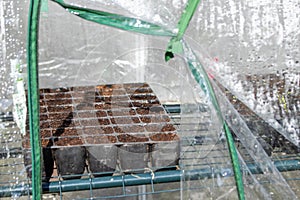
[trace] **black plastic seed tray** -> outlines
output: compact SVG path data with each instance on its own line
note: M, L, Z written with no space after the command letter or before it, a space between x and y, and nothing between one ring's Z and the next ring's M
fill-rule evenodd
M51 89L40 89L40 130L44 164L43 170L44 180L48 181L53 171L54 161L60 175L65 179L78 178L86 169L86 162L88 170L96 176L107 175L112 175L117 167L123 172L138 173L151 169L153 171L171 166L176 166L179 161L179 154L180 150L179 137L174 126L170 123L170 119L164 108L155 94L148 84L144 83L136 83L132 84L121 84L78 87ZM29 130L23 143L25 149L29 150ZM30 164L30 156L27 154L25 163Z

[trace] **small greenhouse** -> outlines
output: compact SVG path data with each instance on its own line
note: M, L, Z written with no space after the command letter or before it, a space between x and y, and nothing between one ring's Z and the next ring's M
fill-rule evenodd
M197 0L176 0L150 1L134 0L128 1L110 0L0 0L1 67L0 86L0 199L128 199L132 200L173 199L183 200L214 199L298 199L300 195L300 4L297 0L284 1L216 0L201 1Z

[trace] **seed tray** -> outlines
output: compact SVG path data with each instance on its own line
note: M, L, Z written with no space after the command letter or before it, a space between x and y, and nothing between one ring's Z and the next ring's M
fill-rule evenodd
M175 128L170 122L170 118L149 85L145 83L136 83L132 84L121 84L105 85L51 89L40 89L40 131L43 149L50 149L51 154L45 155L44 160L51 155L52 164L45 165L48 178L52 167L54 160L58 170L58 173L66 179L79 178L85 169L85 163L88 163L88 170L96 176L103 172L110 172L105 174L111 175L114 172L118 165L122 172L127 173L131 173L140 172L150 168L154 170L165 168L171 165L177 165L179 160L179 138ZM25 137L24 148L28 149L29 130Z

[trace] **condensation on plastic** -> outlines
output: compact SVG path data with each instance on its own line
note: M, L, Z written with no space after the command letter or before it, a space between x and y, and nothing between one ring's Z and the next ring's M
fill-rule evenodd
M1 187L5 186L12 186L23 182L25 175L25 168L23 167L24 171L16 170L17 166L16 163L22 163L21 155L13 156L13 152L11 150L21 139L21 134L16 124L5 121L11 119L13 110L17 110L14 105L19 104L24 110L26 106L22 94L18 90L17 85L21 80L25 78L22 73L25 73L24 69L26 68L26 30L28 1L18 0L8 1L4 0L0 2L0 139L1 143L0 148L1 153L0 164L1 162L0 169L0 183ZM20 195L18 194L13 194L11 198L18 199ZM13 100L13 96L17 96L19 97ZM19 170L23 170L21 166Z
M170 30L174 30L177 28L177 24L184 9L187 2L187 0L175 0L153 1L148 1L134 0L128 1L116 0L112 1L98 0L92 0L88 1L80 0L68 0L64 2L79 6L104 11L138 19L142 19L149 22L154 23L161 26L169 29Z
M241 0L237 1L230 0L224 1L209 0L203 1L195 15L187 32L187 36L191 39L191 47L195 43L205 50L214 64L206 66L224 86L270 125L296 145L300 145L299 109L299 101L294 99L299 99L300 89L300 55L299 50L300 46L300 8L299 1L293 0L287 2L283 2L279 0L273 1L269 0L265 1L245 1ZM198 48L193 48L196 52Z
M13 1L3 1L0 5L0 36L1 40L0 42L1 46L0 51L0 112L7 112L12 111L12 104L13 106L12 95L16 89L14 85L16 84L16 79L15 72L17 65L21 65L26 64L25 56L26 46L25 48L26 34L25 27L26 20L24 20L25 16L24 10L26 10L26 7L22 7L23 2L19 1L11 2Z
M222 170L221 165L213 165L218 161L209 153L213 151L220 161L230 167L230 172L223 176L219 176L211 182L210 191L216 193L212 196L226 195L225 187L221 190L217 186L228 184L235 189L235 183L234 179L225 179L233 174L230 158L227 147L222 151L218 151L214 145L220 141L220 135L222 131L222 124L218 119L215 109L213 108L209 98L198 86L191 75L187 67L186 60L178 55L173 59L166 63L164 59L164 54L170 39L169 37L161 37L137 34L123 31L85 21L70 14L56 4L49 2L49 13L45 16L41 18L40 41L40 87L59 87L120 83L143 82L148 82L162 103L179 103L182 105L181 124L180 130L185 130L189 132L192 127L187 126L191 119L194 124L203 122L204 119L209 124L207 135L210 141L203 141L207 144L201 149L196 150L191 147L195 154L201 153L195 160L203 158L209 167ZM200 103L208 105L209 109L205 116L199 116L199 108L193 109ZM193 137L186 132L180 131L179 135L183 138ZM185 181L185 187L192 187L193 181ZM237 197L237 191L233 189L229 195ZM193 195L189 191L183 195ZM206 155L201 152L202 150L207 153Z
M259 166L263 173L258 179L262 182L265 181L272 183L269 187L264 188L264 191L268 192L262 194L270 196L267 198L271 198L270 194L275 192L277 192L273 195L280 199L296 199L296 196L289 186L284 178L277 169L273 162L268 156L262 146L257 139L257 138L249 129L244 121L223 93L212 80L217 96L222 108L222 113L224 117L229 124L232 128L234 132L240 140L243 145L256 164ZM264 187L261 184L260 187Z
M141 35L127 32L89 22L72 15L56 4L49 1L48 12L42 13L40 24L40 67L40 87L59 87L132 82L148 82L163 103L182 103L181 124L180 129L192 128L185 125L192 120L197 123L208 118L210 125L208 134L212 139L212 145L208 144L208 149L197 149L198 153L191 168L197 169L197 159L203 159L208 163L215 163L213 157L209 157L212 153L225 158L221 161L227 162L231 170L227 146L225 151L220 152L213 146L222 140L222 127L210 101L193 79L183 58L177 56L168 63L164 63L164 53L170 38ZM270 108L266 114L263 99L255 99L254 88L251 82L242 83L248 75L259 74L274 74L289 77L286 84L295 86L294 94L299 94L299 76L293 76L294 72L299 71L299 5L297 0L282 3L282 1L236 1L230 0L224 1L208 0L201 3L188 29L186 40L199 57L204 63L204 67L210 72L235 95L261 116L266 116L274 111ZM10 59L19 59L21 64L24 64L25 50L25 27L22 19L26 19L26 8L28 1L5 1L1 6L1 33L5 39L1 44L1 85L0 104L11 101L12 90L6 89L14 86L10 81ZM181 13L185 5L186 1L175 0L155 2L149 1L105 1L96 0L84 1L80 0L72 1L67 2L87 7L138 18L166 27L171 30L175 29ZM270 198L270 188L265 188L259 180L272 180L274 185L270 184L273 189L281 191L280 187L285 188L284 193L277 195L290 194L289 186L277 171L266 155L263 149L259 148L253 159L262 165L269 167L273 171L268 171L260 177L249 173L244 177L246 197L250 199L261 197L266 199ZM207 183L207 178L198 182L185 180L183 183L189 190L183 194L194 200L203 197L236 198L236 191L234 181L225 175L223 179L216 177L210 183L211 188L205 188L198 194L193 188ZM201 115L198 108L194 109L190 104L207 103L210 111L205 116ZM254 144L259 145L245 126L235 127L244 131ZM238 119L239 124L243 125L232 107L224 104L230 114ZM288 122L281 122L285 131L292 125ZM274 101L279 101L278 97L272 100L268 94L266 98L268 103ZM8 110L9 104L2 104L0 109ZM261 96L264 90L259 90L256 96ZM296 122L293 126L299 136L299 128L295 127ZM295 105L299 112L299 100ZM212 169L218 168L217 164L213 164ZM293 115L292 119L297 120L297 115ZM288 94L281 94L287 99ZM248 150L253 151L253 144ZM195 151L194 147L188 150ZM207 150L208 154L202 154Z

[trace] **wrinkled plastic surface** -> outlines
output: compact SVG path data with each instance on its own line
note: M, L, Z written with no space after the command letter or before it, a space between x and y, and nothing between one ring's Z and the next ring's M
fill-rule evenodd
M39 62L40 88L49 88L119 83L146 82L150 84L162 103L169 104L181 104L181 113L178 120L181 137L190 144L183 149L181 165L182 169L210 169L211 177L195 181L187 179L182 181L182 190L180 194L182 199L217 198L237 199L237 195L228 149L216 111L209 98L197 84L188 68L185 57L178 55L167 63L164 60L164 54L170 38L131 33L86 21L66 12L63 8L52 2L43 1L40 25ZM287 2L277 1L221 1L202 1L189 26L185 39L209 74L265 121L291 142L299 147L299 122L300 66L299 43L300 6L297 0ZM286 197L294 198L293 193L299 194L299 189L291 190L290 185L276 168L242 118L225 98L221 91L215 88L225 118L237 133L237 137L245 147L251 159L246 158L242 151L240 158L242 166L249 161L261 165L264 170L262 175L252 174L247 168L244 176L244 180L246 199L266 199ZM10 74L16 59L21 66L25 66L25 25L27 1L3 1L1 5L1 33L4 39L1 44L1 63L0 112L10 111L13 105L12 96L15 90L15 81ZM144 20L164 27L172 31L176 30L177 23L187 1L174 0L160 2L152 1L107 1L93 0L87 1L77 0L65 2L80 6L106 11ZM267 186L261 182L271 182ZM206 129L199 134L200 129Z
M299 29L300 19L299 2L295 0L287 2L275 1L229 1L207 1L203 2L193 20L195 26L191 26L187 35L192 40L190 44L195 43L208 52L204 59L210 59L211 63L206 66L215 76L224 85L238 98L272 126L296 145L299 145L299 102L295 99L299 99L299 84L300 62L299 46L300 34ZM195 51L200 48L194 47Z

